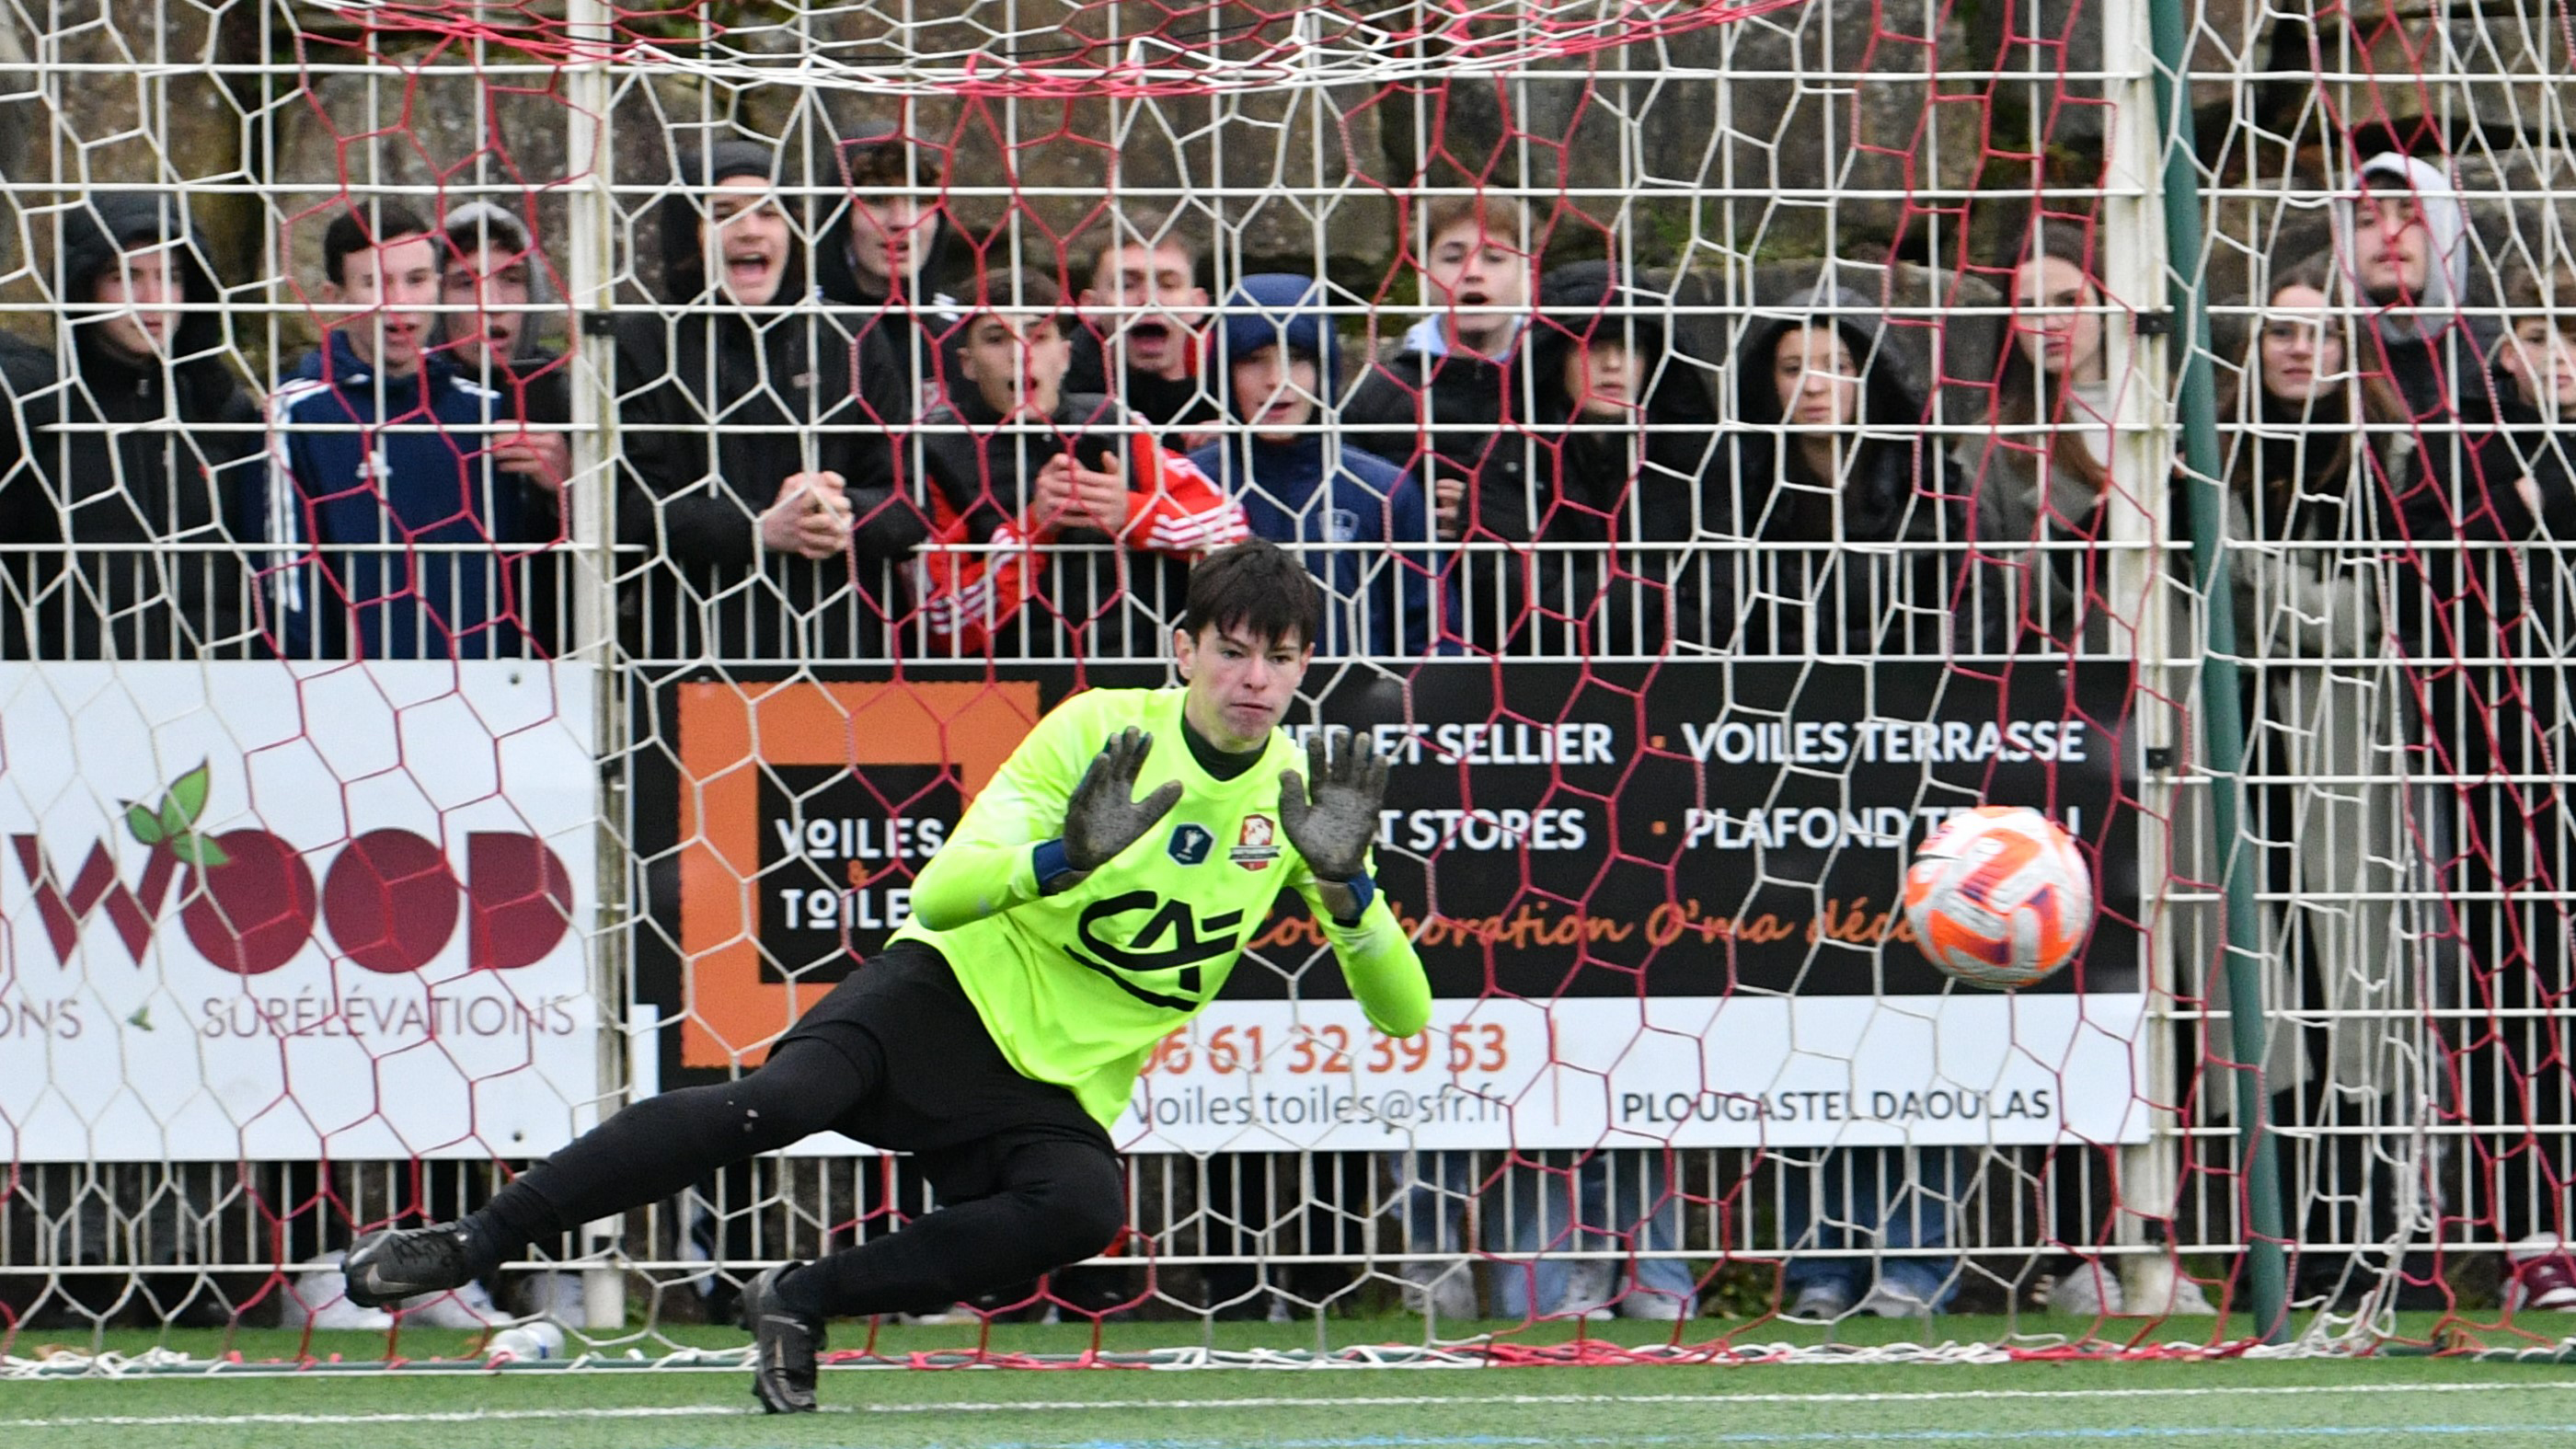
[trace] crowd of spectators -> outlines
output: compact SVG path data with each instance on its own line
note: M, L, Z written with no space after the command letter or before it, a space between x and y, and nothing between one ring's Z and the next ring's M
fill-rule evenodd
M1196 555L1253 534L1300 549L1329 594L1325 653L1403 663L1441 655L1847 657L2118 652L2134 643L2103 547L2122 502L2167 517L2168 478L2133 476L2121 422L2146 380L2114 337L2096 238L2080 221L2036 226L1987 272L2000 290L1990 376L1916 366L1890 338L1896 315L1829 264L1791 295L1753 298L1726 356L1688 353L1670 280L1593 259L1547 266L1529 208L1504 194L1427 196L1405 238L1418 319L1377 349L1377 318L1316 275L1228 275L1182 218L1120 209L1048 256L1016 264L951 223L934 157L876 129L839 145L839 199L784 185L776 150L734 139L690 153L653 217L655 305L620 306L611 332L569 327L529 220L482 201L433 217L381 195L330 215L320 245L321 344L261 388L242 370L183 195L120 189L63 211L52 250L53 342L0 341L0 655L40 659L509 658L568 648L565 555L576 489L611 489L617 644L638 660L818 664L889 657L1154 657ZM2293 779L2279 817L2349 847L2295 854L2310 921L2276 920L2286 990L2342 1023L2414 1012L2445 978L2407 965L2410 940L2479 963L2544 1020L2564 1002L2567 946L2556 764L2561 586L2554 563L2520 550L2576 531L2576 278L2548 265L2506 282L2500 309L2469 306L2468 216L2440 159L2382 154L2357 164L2328 255L2271 271L2224 410L2238 638L2268 666L2253 706L2257 759ZM2514 1239L2565 1229L2567 1065L2534 1039L2455 1087ZM1810 1248L1950 1245L1951 1160L1889 1152L1824 1160L1800 1202ZM1669 1252L1675 1191L1657 1163L1599 1155L1546 1164L1554 1196L1520 1203L1504 1255L1610 1243ZM1956 1287L1956 1260L1918 1251L1892 1279L1812 1270L1794 1284L1815 1312L1935 1308ZM2379 1039L2352 1025L2290 1046L2278 1089L2370 1080ZM1433 1153L1412 1166L1418 1250L1457 1250L1465 1170ZM1497 1290L1527 1312L1597 1307L1609 1294L1539 1271ZM596 434L575 428L572 347L608 352ZM2454 928L2408 930L2393 904L2410 878L2463 905ZM1693 1288L1658 1266L1629 1280L1659 1311L1687 1311Z

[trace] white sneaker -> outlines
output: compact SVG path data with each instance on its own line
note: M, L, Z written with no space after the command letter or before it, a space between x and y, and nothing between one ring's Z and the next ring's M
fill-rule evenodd
M1932 1304L1908 1286L1882 1279L1874 1284L1858 1305L1856 1311L1869 1313L1883 1318L1928 1318L1933 1312Z
M1564 1299L1559 1312L1567 1317L1578 1313L1587 1321L1599 1322L1612 1320L1618 1315L1611 1303L1617 1291L1616 1271L1611 1264L1596 1260L1577 1261L1570 1267Z
M2078 1317L2116 1316L2125 1313L2125 1297L2118 1277L2097 1259L2088 1259L2051 1281L2046 1291L2046 1302L2051 1311Z
M1407 1311L1420 1315L1469 1320L1476 1318L1477 1303L1469 1273L1465 1265L1415 1261L1399 1264L1398 1273L1403 1282L1403 1301Z
M405 1300L397 1309L403 1322L416 1326L473 1331L508 1322L479 1281L470 1281L454 1289Z
M1824 1323L1837 1320L1850 1312L1852 1306L1844 1292L1834 1285L1820 1282L1810 1284L1802 1290L1784 1316L1795 1321Z
M1635 1286L1621 1298L1618 1305L1619 1314L1629 1319L1670 1322L1696 1317L1696 1301L1676 1297L1664 1291Z
M394 1316L382 1308L364 1307L348 1300L346 1279L335 1257L316 1261L294 1279L280 1302L281 1323L284 1327L329 1330L384 1331L393 1328Z
M2172 1260L2164 1256L2130 1258L2124 1266L2123 1300L2141 1314L2152 1316L2214 1316L2216 1312L2198 1281L2180 1272Z
M561 1324L582 1324L588 1321L584 1277L579 1271L557 1270L531 1273L519 1279L512 1296L521 1317L550 1319Z

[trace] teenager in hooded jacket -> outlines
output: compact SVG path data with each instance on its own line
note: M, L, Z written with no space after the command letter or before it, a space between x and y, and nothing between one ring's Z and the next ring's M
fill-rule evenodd
M1253 534L1291 547L1324 586L1326 617L1321 652L1334 657L1366 656L1385 661L1409 660L1434 651L1438 641L1438 562L1424 491L1398 466L1339 438L1327 400L1337 395L1341 348L1323 308L1323 284L1302 275L1259 274L1246 277L1226 302L1216 332L1216 378L1235 428L1190 455L1190 462L1242 507Z
M251 571L237 544L257 532L251 507L261 445L258 411L227 357L222 318L195 308L219 300L182 198L162 192L106 193L64 214L58 255L68 370L49 383L45 354L29 348L10 380L20 400L16 457L0 482L0 542L41 546L11 560L23 605L10 607L1 633L9 657L181 659L235 655L249 647Z
M1727 465L1734 530L1752 549L1729 557L1727 597L1742 626L1735 647L1752 654L1943 657L1959 555L1940 546L1964 542L1964 523L1938 438L1928 432L1929 409L1886 339L1883 308L1858 292L1825 284L1756 313L1743 334L1737 357L1737 428L1730 434Z
M1532 550L1526 568L1528 594L1508 646L1520 651L1583 656L1656 655L1669 644L1702 645L1720 641L1728 631L1722 604L1708 583L1720 556L1691 547L1726 532L1728 509L1711 467L1718 421L1702 367L1671 349L1666 322L1670 299L1626 284L1609 263L1593 261L1552 269L1539 282L1539 314L1529 338L1530 410L1542 485L1529 534L1537 542L1587 547Z
M889 561L905 557L928 532L922 510L897 489L892 430L911 418L903 373L883 336L855 314L818 304L809 294L799 230L774 187L776 153L745 141L717 141L684 158L681 180L658 210L665 310L626 317L618 328L616 366L625 492L620 535L651 552L627 601L629 648L643 658L843 659L885 653L884 623L903 602Z

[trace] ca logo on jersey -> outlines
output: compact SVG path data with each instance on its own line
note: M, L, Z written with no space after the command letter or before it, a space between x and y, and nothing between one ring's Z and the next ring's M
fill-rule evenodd
M1167 841L1167 852L1172 860L1183 866L1194 866L1206 861L1212 849L1214 836L1206 827L1193 823L1184 823L1174 828Z
M1188 1013L1204 1004L1203 965L1235 951L1244 913L1240 909L1200 920L1185 901L1163 898L1150 890L1137 890L1101 899L1084 908L1076 927L1082 949L1066 948L1069 958L1103 975L1134 998L1151 1005ZM1119 918L1147 910L1153 913L1128 935L1123 945L1104 937ZM1138 977L1155 978L1150 986Z

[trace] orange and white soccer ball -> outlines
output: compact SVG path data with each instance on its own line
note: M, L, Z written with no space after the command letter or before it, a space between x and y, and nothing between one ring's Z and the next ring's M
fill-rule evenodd
M1969 984L1998 989L2025 987L2055 972L2074 956L2092 927L2096 911L2090 870L2067 834L2037 811L2027 807L1983 806L1951 816L1918 850L1905 878L1904 903L1907 919L1924 953L1939 969Z

